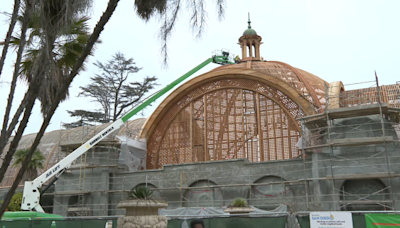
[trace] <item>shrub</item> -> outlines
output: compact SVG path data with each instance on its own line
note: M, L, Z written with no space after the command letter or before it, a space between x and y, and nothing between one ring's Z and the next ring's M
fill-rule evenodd
M137 199L152 199L153 193L153 192L149 187L143 186L136 186L136 187L132 189L130 193L130 197Z
M242 198L235 198L231 204L230 206L233 207L248 207L248 204L246 200Z

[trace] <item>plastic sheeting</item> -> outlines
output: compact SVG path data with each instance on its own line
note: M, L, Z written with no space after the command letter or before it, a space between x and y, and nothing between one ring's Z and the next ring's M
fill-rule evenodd
M160 209L158 214L166 216L168 219L179 220L183 220L179 228L189 228L189 220L201 217L224 216L230 216L230 214L223 211L228 207L224 207L190 207L186 208L166 209ZM282 205L271 211L262 210L255 207L251 206L254 210L254 212L251 212L250 215L258 216L261 215L268 215L273 217L273 215L280 216L283 215L278 213L287 213L287 205Z
M116 136L121 142L121 150L118 162L118 164L122 164L127 166L129 171L137 171L146 169L146 152L147 154L146 146L147 144L145 139L139 140L132 139L125 136Z
M287 228L286 223L287 225L287 215L279 216L269 217L271 216L263 217L222 217L206 218L202 219L203 223L206 228L248 228L246 227L253 228L264 228L268 227L279 228ZM169 220L167 228L188 228L191 221L181 220Z
M207 217L215 215L225 215L229 216L230 214L229 213L225 213L224 211L227 207L225 206L223 207L193 207L170 209L161 209L159 210L159 214L168 217L173 217L177 219L190 219L207 216ZM251 206L254 210L254 212L249 213L254 215L261 214L265 215L268 214L287 213L287 205L280 205L275 209L271 211L262 210L255 207ZM178 217L181 216L183 217Z

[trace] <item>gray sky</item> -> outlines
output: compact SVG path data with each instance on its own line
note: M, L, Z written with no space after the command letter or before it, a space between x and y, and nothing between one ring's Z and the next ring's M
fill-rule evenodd
M228 0L224 21L217 21L215 4L211 0L207 1L208 17L208 25L202 39L196 41L189 28L187 12L181 13L169 45L169 65L167 70L163 70L161 65L160 46L156 36L159 25L155 20L145 23L136 16L133 9L133 0L121 0L114 14L101 35L102 42L89 60L86 71L77 76L70 88L70 98L59 106L47 131L60 129L60 122L71 122L75 120L69 117L66 110L83 109L95 110L97 105L84 98L77 98L79 87L88 84L90 78L96 71L96 67L92 64L95 60L106 61L116 52L120 51L128 57L133 57L139 67L144 67L139 73L133 76L131 80L140 79L145 76L158 76L161 88L210 57L213 50L225 48L236 54L240 54L238 39L247 27L247 12L251 14L252 27L263 39L264 43L261 47L261 55L266 60L281 61L314 74L328 82L339 81L347 84L374 80L374 70L376 70L381 84L394 84L400 80L399 55L400 25L400 1L396 0L284 0ZM34 133L39 130L42 118L37 104L24 134ZM107 0L96 0L92 10L91 26L93 27L106 7ZM0 81L9 82L13 71L12 68L16 53L8 56ZM0 120L3 116L8 96L8 84L3 82L0 86ZM8 26L7 18L0 14L0 38L4 39ZM11 12L13 0L2 0L0 11ZM165 97L165 96L144 111L144 117L148 117ZM24 83L20 82L15 100L20 101L25 91ZM359 85L346 87L347 90L373 86L372 82ZM201 70L196 76L219 66L211 64Z

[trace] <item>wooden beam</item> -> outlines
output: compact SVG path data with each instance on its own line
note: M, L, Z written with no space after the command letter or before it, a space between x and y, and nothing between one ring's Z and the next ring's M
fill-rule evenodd
M193 114L193 102L194 101L190 102L190 110L189 115L190 121L189 126L190 124L189 128L190 148L191 158L191 162L194 162L193 144L193 119L194 121Z
M207 161L208 145L208 125L207 127L208 121L207 122L208 117L207 108L208 107L207 98L207 94L204 94L203 98L204 100L204 122L203 120L204 128L203 126L204 132L204 152L203 161Z
M243 147L242 145L243 149L243 158L245 158L246 151L245 136L246 138L245 124L244 111L245 113L244 100L243 93L243 89L240 89L241 100L242 106L241 104L242 108L242 139Z
M256 112L257 118L258 135L259 141L258 139L259 146L260 160L263 161L264 161L264 147L263 143L264 143L263 137L262 124L261 118L260 97L259 93L257 93L257 98L256 96L257 102L257 114Z

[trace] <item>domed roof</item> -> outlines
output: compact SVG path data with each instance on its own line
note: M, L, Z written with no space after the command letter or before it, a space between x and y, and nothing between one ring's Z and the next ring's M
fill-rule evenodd
M248 35L257 35L256 31L254 29L248 28L248 29L244 31L243 36Z
M250 35L257 35L256 31L253 29L251 27L250 15L249 14L248 25L248 29L245 30L243 34L243 36Z
M42 138L38 148L42 153L46 159L43 170L38 170L39 175L62 159L62 158L66 156L65 152L61 150L61 146L72 150L78 147L105 128L111 124L111 123L95 126L84 126L71 129L55 130L57 131L46 132ZM105 138L100 141L99 144L103 143L114 144L119 142L117 136L125 136L133 139L137 139L141 129L147 118L139 118L134 120L126 122L119 130L115 131ZM5 176L0 185L0 187L4 187L11 186L15 176L20 168L11 165L6 172ZM36 136L36 134L23 135L18 145L17 150L27 148L31 146ZM0 157L0 162L4 158L6 150L8 152L9 143L4 150L4 152Z
M274 61L248 61L246 62L242 62L238 64L228 65L221 66L213 70L214 71L237 68L251 69L285 81L288 85L294 88L300 95L305 97L311 102L318 108L325 104L325 83L328 83L317 76L303 70L294 67L288 64L282 62Z

